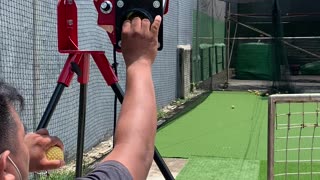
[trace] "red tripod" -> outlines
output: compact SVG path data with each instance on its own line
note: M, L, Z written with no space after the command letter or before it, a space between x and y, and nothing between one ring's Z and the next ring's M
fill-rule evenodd
M69 87L75 72L78 76L78 81L80 85L79 112L78 125L78 130L76 164L76 177L82 177L83 152L86 114L87 90L87 86L89 79L89 67L90 55L94 60L106 82L113 90L121 104L123 101L124 93L118 83L118 79L115 74L103 51L82 51L78 49L78 39L77 8L74 0L59 0L57 12L58 16L58 48L60 53L69 54L63 69L58 80L57 85L38 126L37 130L47 127L54 111L59 101L65 87ZM154 159L165 179L174 179L171 173L156 148L155 147Z

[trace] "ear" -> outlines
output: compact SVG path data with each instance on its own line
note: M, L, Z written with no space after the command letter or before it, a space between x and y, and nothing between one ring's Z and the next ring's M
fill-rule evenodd
M4 151L4 152L0 154L0 179L4 179L6 174L7 174L5 171L7 167L7 162L8 162L7 160L10 153L10 151Z

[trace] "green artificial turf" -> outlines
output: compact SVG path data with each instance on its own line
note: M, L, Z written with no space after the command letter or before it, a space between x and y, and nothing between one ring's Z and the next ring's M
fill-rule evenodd
M267 98L263 98L247 92L213 92L205 101L188 112L177 118L171 123L161 128L157 134L156 145L159 151L163 157L176 157L189 159L189 162L179 175L177 179L205 179L248 179L253 180L258 179L265 180L267 176L267 132L268 126L267 121L268 103ZM310 125L315 124L319 121L319 117L315 114L295 114L295 112L315 112L320 106L316 104L307 103L305 104L277 104L277 115L285 114L277 118L277 129L275 133L275 137L296 136L306 136L310 137L314 136L317 138L279 139L275 139L275 149L305 148L316 147L320 148L320 131L315 128L298 128L287 131L288 121L288 112L291 112L290 123L299 125L303 122ZM275 152L275 160L297 160L299 154L301 160L307 160L311 158L320 160L320 149L313 150L289 151ZM297 172L298 168L297 163L288 163L288 167L282 163L276 163L275 168L275 174L287 172ZM311 168L310 163L305 163L300 165L301 172L310 172ZM312 167L314 171L320 172L320 164L314 163ZM310 179L310 176L301 176L301 179ZM319 174L316 178L320 178ZM293 179L292 175L289 179ZM281 177L279 179L285 179Z
M191 158L188 163L185 167L176 178L178 180L196 180L194 179L201 180L256 180L259 175L259 161L249 160L242 160L227 158Z
M245 92L213 92L206 100L188 113L180 117L170 124L160 130L157 135L156 144L159 150L164 157L174 157L189 158L194 156L201 157L209 157L242 158L255 160L258 159L266 159L267 135L267 101L258 96Z

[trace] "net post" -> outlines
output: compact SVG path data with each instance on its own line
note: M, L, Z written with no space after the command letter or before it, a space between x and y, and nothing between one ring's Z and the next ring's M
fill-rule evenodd
M267 175L267 179L269 180L273 180L274 178L274 140L274 126L275 108L276 110L273 98L273 96L270 96L268 102L268 154Z

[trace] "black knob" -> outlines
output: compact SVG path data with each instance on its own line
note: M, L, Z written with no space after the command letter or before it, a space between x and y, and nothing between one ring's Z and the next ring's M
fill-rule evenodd
M106 1L102 3L101 2L100 10L101 8L101 12L103 12L105 14L109 14L112 10L112 3L110 1Z

